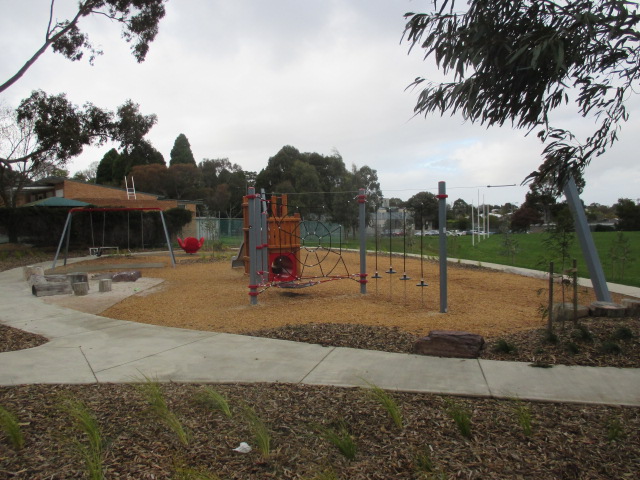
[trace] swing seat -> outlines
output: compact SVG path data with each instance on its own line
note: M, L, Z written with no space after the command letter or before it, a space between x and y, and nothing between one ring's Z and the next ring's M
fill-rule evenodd
M89 254L92 255L99 257L106 251L104 250L115 250L115 254L119 254L119 247L92 247L94 248L89 248Z
M178 244L186 253L191 254L195 253L203 246L205 239L204 237L201 237L199 241L193 237L187 237L183 240L179 237L177 237Z

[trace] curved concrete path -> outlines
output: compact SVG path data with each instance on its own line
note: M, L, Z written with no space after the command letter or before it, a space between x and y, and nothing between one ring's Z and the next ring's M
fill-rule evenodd
M145 376L163 381L186 382L279 382L315 385L362 386L368 381L386 389L416 392L549 401L640 406L640 369L556 366L548 369L534 368L525 363L484 360L451 359L332 347L220 333L171 328L110 319L49 304L33 296L28 285L22 278L22 268L0 273L0 323L46 336L51 342L35 348L14 352L0 353L0 385L47 383L78 383L129 382L141 380Z

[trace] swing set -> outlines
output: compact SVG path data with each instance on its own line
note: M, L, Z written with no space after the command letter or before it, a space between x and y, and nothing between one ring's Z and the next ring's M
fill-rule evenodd
M107 251L114 251L119 254L120 248L117 246L109 246L105 245L106 236L107 212L127 212L127 251L130 252L131 244L131 212L140 212L141 226L141 244L144 248L143 212L147 211L158 212L161 220L166 241L168 247L172 265L175 269L176 263L175 258L162 209L155 207L147 207L149 208L138 207L132 208L109 207L107 208L70 208L63 230L53 262L52 268L54 270L64 242L65 246L63 266L67 264L73 214L78 213L89 213L91 233L91 241L92 247L89 248L89 254L99 257ZM96 246L96 237L94 233L94 214L98 214L102 213L102 241L100 246Z

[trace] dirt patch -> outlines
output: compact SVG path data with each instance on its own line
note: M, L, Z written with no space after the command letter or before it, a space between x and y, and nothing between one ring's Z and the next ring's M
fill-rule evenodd
M425 335L431 330L464 330L492 337L543 327L545 322L537 309L546 302L547 281L480 268L470 268L451 263L448 270L448 314L439 313L439 268L437 262L397 258L392 259L397 274L387 274L389 258L377 260L382 279L369 279L367 295L360 295L360 284L351 277L342 280L325 282L308 288L287 289L281 288L263 288L256 306L249 305L248 278L241 269L232 269L228 260L211 261L197 257L180 257L177 268L170 268L166 256L144 257L147 262L167 262L167 268L142 269L143 277L163 278L163 286L143 296L138 295L127 298L100 314L106 317L167 326L234 333L240 333L283 326L317 323L353 324L394 327L416 335ZM346 253L340 260L333 259L323 268L335 276L353 276L358 270L358 254ZM595 300L592 290L580 287L580 303L587 304ZM117 261L128 262L132 260L109 257L92 261L113 264L117 272ZM375 258L371 255L368 260L370 277L375 270ZM416 287L422 276L429 287ZM318 272L308 269L305 273L313 277ZM400 280L405 271L410 279L405 281Z

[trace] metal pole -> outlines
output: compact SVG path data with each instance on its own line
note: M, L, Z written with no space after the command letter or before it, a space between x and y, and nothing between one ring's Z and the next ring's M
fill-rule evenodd
M68 231L66 239L65 250L64 261L63 265L66 265L68 256L70 239L71 231L72 218L70 216L69 218Z
M573 322L575 326L577 324L578 314L577 309L578 311L578 297L577 264L577 260L573 259L572 263L572 267L573 295Z
M259 243L259 222L256 216L256 204L257 198L254 187L249 187L247 196L249 221L249 245L247 245L247 251L249 256L250 274L249 296L250 296L250 305L257 305L258 285L258 276L257 272L258 258L257 260L258 252L257 247Z
M549 269L549 292L548 315L548 322L547 329L550 334L553 329L553 300L554 280L553 275L554 277L554 262L550 262Z
M446 193L446 182L442 181L438 183L438 195L436 196L439 200L439 239L440 281L440 313L447 313L448 309L447 300L447 240L445 231L446 223L446 200L448 196Z
M473 203L471 203L471 218L472 226L471 224L472 238L472 246L475 247L475 242L474 223L474 218Z
M361 294L366 294L367 292L366 286L367 282L366 255L366 196L365 189L361 188L358 195L359 211L360 247L360 291Z
M576 234L578 238L581 248L590 276L596 296L598 301L612 302L612 298L607 285L603 269L588 224L582 203L579 196L578 190L573 177L570 177L563 190L573 217L576 229Z
M67 234L67 230L70 226L72 213L70 212L69 212L66 220L57 250L53 261L52 268L52 269L56 269L55 268L60 251L66 234ZM65 266L66 264L66 257L65 259Z
M260 217L260 241L261 245L259 267L258 275L261 279L261 283L268 281L269 266L268 265L268 216L266 198L266 192L262 189L259 197L260 207L258 208Z
M169 251L172 264L172 267L175 268L176 266L176 262L169 235L164 216L162 211L160 210L159 212L164 231L167 244Z

